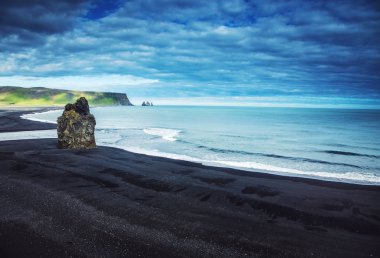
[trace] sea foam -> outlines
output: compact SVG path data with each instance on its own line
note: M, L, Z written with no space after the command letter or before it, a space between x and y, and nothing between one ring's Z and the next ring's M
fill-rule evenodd
M344 172L340 173L334 172L312 171L303 171L295 169L279 167L271 165L254 162L247 162L225 161L208 161L211 163L216 163L221 165L230 167L234 168L255 169L273 173L273 172L277 172L281 174L287 174L302 175L308 177L321 178L328 179L336 181L352 181L356 182L376 184L380 184L380 178L374 174L359 172Z
M57 122L52 120L42 119L36 117L36 116L49 114L52 113L56 113L60 111L54 110L49 110L51 111L37 112L21 115L20 118L29 120L34 121L40 122L47 123L57 124Z
M143 129L144 133L151 135L158 136L167 141L174 141L178 140L176 138L181 131L179 130L164 128L147 128Z

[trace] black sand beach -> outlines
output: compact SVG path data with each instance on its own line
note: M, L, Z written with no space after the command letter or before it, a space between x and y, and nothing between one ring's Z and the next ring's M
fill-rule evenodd
M349 184L240 171L232 169L209 167L194 163L136 154L109 147L101 147L91 150L57 150L55 139L0 141L0 257L380 257L380 187ZM52 125L18 119L19 112L0 113L0 132L42 129L51 129Z
M0 133L3 132L29 131L36 130L40 130L57 129L55 124L36 122L20 118L21 115L30 113L47 111L52 109L48 108L38 109L30 108L28 109L21 109L5 110L0 109Z

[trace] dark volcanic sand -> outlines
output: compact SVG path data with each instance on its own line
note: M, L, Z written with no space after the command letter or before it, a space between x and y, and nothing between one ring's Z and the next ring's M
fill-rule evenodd
M27 120L25 119L21 119L20 116L24 114L37 112L41 112L53 109L54 108L47 108L43 109L38 109L40 110L32 109L25 109L24 111L6 110L0 110L0 133L3 132L29 131L34 130L40 130L55 129L57 128L56 124L45 123Z
M380 186L366 186L278 176L203 166L199 164L136 154L113 148L101 147L91 150L60 150L56 148L56 141L51 139L0 142L0 257L211 257L380 257Z

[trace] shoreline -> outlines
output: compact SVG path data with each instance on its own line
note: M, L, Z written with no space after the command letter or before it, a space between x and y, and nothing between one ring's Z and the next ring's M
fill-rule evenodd
M149 157L155 157L165 159L169 161L180 161L187 162L190 164L195 164L198 166L203 166L218 170L223 170L230 169L231 173L246 174L253 174L252 177L267 177L275 179L280 179L282 178L292 180L296 182L302 182L314 185L329 185L332 187L337 187L343 189L349 189L356 188L352 186L375 188L380 190L380 185L376 184L372 184L356 183L315 178L311 177L296 176L276 174L276 171L262 170L258 169L254 170L245 170L241 168L210 164L204 164L200 162L192 161L181 159L177 159L161 156L135 152L131 151L115 146L106 146L100 145L103 147L107 147L114 148L139 155L143 155ZM33 113L41 113L63 109L64 108L50 107L21 107L21 110L15 111L12 109L0 109L0 133L7 132L14 132L57 129L57 124L44 121L34 120L22 118L22 115ZM4 128L4 118L11 119L13 123L9 126ZM342 184L347 186L339 186L336 184ZM21 126L23 130L19 130ZM322 181L319 183L314 181Z
M355 184L250 172L230 168L206 166L198 163L133 153L121 149L102 146L92 150L57 150L55 139L1 141L0 144L0 240L0 257L216 257L357 257L380 256L378 244L380 240L380 186ZM44 123L26 120L17 125L14 114L0 114L0 130L7 130L45 128ZM4 125L5 121L12 121L14 126Z
M28 120L20 117L22 115L39 112L44 112L54 110L58 108L52 107L50 108L31 108L9 109L0 109L0 133L5 132L31 131L38 130L42 130L57 129L56 125L51 123L46 123Z
M120 146L102 145L98 146L106 146L120 149L129 152L131 152L143 155L159 157L166 158L174 160L181 160L201 164L205 166L214 167L227 168L239 171L246 173L261 173L279 176L281 177L300 178L305 179L318 180L326 182L339 183L359 185L372 186L380 186L380 182L375 182L363 179L359 180L355 180L350 177L343 177L343 179L337 180L340 178L331 176L331 177L319 175L314 175L327 172L311 172L312 174L305 173L302 171L295 173L287 172L283 172L274 170L254 168L247 168L230 165L225 164L211 161L203 160L196 161L196 160L190 157L188 157L192 159L178 158L172 157L172 155L167 155L159 153L154 153L150 151L145 152L143 151L136 151ZM31 110L26 110L27 113L19 112L20 119L29 121L32 123L37 122L40 124L37 125L44 129L30 129L32 130L56 129L56 123L44 120L24 118L22 116L23 114L36 113L43 113L56 110L60 110L63 108L49 107L40 107L42 108ZM40 123L45 124L53 124L50 126L45 126ZM3 132L0 126L0 133ZM17 115L16 115L14 119L17 119ZM36 126L31 124L33 128ZM343 172L341 176L345 175ZM1 114L1 108L0 110L0 116Z

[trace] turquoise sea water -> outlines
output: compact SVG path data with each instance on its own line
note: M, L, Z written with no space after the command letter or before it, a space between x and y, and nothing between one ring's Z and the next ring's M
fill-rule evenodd
M91 109L97 120L96 138L99 145L113 146L140 153L199 162L206 164L243 169L253 171L263 171L276 174L317 178L327 180L369 184L380 184L380 111L376 110L309 109L293 108L223 107L154 106L156 107L104 107ZM47 113L28 115L29 119L54 121L63 111L52 111Z

